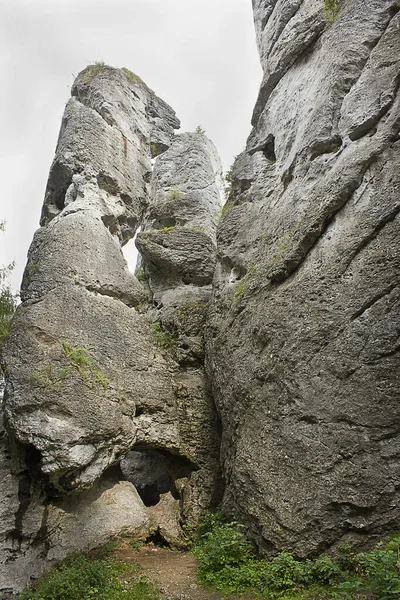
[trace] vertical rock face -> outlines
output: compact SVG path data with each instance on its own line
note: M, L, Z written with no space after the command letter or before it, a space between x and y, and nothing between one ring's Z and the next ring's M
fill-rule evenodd
M221 214L222 168L214 146L202 133L173 135L179 124L174 112L130 71L95 65L79 74L66 108L38 230L31 245L18 308L2 355L7 381L0 431L0 590L5 598L72 551L94 548L114 535L129 534L141 540L156 530L172 543L181 544L181 523L195 524L200 514L223 495L224 510L246 524L249 536L264 554L286 549L307 557L345 540L359 546L398 526L400 465L398 396L400 140L400 1L392 0L253 0L257 38L264 74L246 150L235 161L230 198ZM137 245L141 254L136 276L128 271L120 247L138 232ZM224 474L225 490L219 489L220 467Z
M214 406L204 375L204 329L216 259L216 221L220 213L223 192L221 163L214 146L203 134L187 133L176 137L169 149L159 157L153 173L151 206L136 242L142 258L141 274L147 284L154 307L150 314L158 342L176 363L172 379L177 401L178 421L181 434L187 445L185 453L198 467L184 493L183 512L195 516L217 498L219 474L219 439Z
M30 249L21 292L22 303L18 308L3 356L7 372L0 477L8 499L1 504L0 549L0 590L18 590L49 565L71 552L97 546L112 536L127 533L143 539L158 527L164 528L169 510L174 524L169 536L179 535L178 517L194 521L215 496L219 446L214 407L204 383L203 314L210 295L215 257L215 211L222 201L219 194L220 166L214 147L205 137L191 134L174 138L174 129L180 126L174 112L131 72L98 65L83 70L75 82L64 115L55 156L49 176L41 222ZM150 279L143 284L128 270L120 246L134 236L140 224L153 228L162 186L179 184L185 196L176 217L184 227L170 235L166 258L158 259L143 241L143 266ZM149 512L118 462L134 448L144 454L160 452L168 465L162 510ZM180 302L168 302L163 294L181 286ZM151 157L164 151L154 181ZM164 270L163 293L157 287L157 269ZM191 167L183 168L183 153L192 153ZM154 306L159 294L165 307L162 314Z
M337 1L337 10L326 11L323 0L254 0L255 22L264 76L246 149L235 161L231 196L218 235L218 256L213 303L207 330L207 359L213 392L222 420L222 465L226 481L224 504L226 511L247 524L248 531L260 550L266 553L285 548L300 556L313 555L343 540L361 544L398 526L400 473L398 383L399 286L400 118L399 94L400 6L398 0Z

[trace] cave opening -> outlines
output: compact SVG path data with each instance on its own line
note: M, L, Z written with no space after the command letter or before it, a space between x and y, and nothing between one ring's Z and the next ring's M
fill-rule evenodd
M120 479L131 482L135 487L145 506L154 506L158 504L162 495L170 492L176 500L180 497L179 488L179 481L185 478L189 478L191 473L194 469L194 465L187 459L164 450L144 447L134 447L121 461L119 465L120 473Z
M265 143L262 149L262 151L266 159L271 162L276 162L275 145L275 137L271 134L269 134Z

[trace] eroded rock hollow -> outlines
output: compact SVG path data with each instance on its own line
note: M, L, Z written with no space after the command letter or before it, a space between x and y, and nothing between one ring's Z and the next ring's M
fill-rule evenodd
M399 418L398 401L400 137L400 4L398 0L253 0L257 40L264 73L247 147L234 162L231 192L221 217L223 189L221 164L213 144L201 133L174 134L179 124L174 112L130 71L92 65L78 76L66 108L44 202L41 224L32 243L11 335L2 351L7 382L1 427L0 588L6 598L69 553L98 546L114 536L128 534L140 540L158 532L169 544L182 545L182 524L196 525L199 515L222 499L224 512L245 524L248 537L264 555L286 548L300 557L316 555L346 540L359 548L399 527ZM135 275L129 272L120 247L136 235L139 260Z

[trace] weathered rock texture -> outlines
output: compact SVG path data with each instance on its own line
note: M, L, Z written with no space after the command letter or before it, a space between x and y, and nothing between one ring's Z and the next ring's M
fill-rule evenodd
M7 499L1 501L0 549L0 590L16 591L43 570L72 551L88 549L103 543L110 537L127 533L141 540L160 527L171 540L181 537L179 519L195 520L216 494L219 449L215 410L205 386L203 336L205 306L209 298L215 260L215 208L221 205L219 181L221 168L214 148L204 136L184 135L174 141L174 128L180 127L175 115L141 80L128 71L97 65L84 70L75 81L64 115L56 155L50 171L41 222L30 249L21 292L22 303L15 314L11 336L2 352L7 371L0 477ZM153 256L147 265L148 248L142 260L146 270L164 268L164 290L176 287L175 262L185 291L181 293L182 302L169 308L168 319L177 320L179 310L191 323L165 336L158 309L153 309L153 278L144 286L128 269L120 249L144 221L151 224L157 200L149 211L153 194L168 180L175 181L179 172L186 201L186 224L181 233L171 235L170 256L163 263ZM163 508L150 514L118 463L134 447L144 453L160 451L168 464L168 482L157 492L163 495ZM164 167L157 167L156 183L152 182L152 157L165 151ZM193 140L193 161L185 165L182 157ZM195 256L187 252L185 240L190 240ZM169 513L173 524L169 530L164 521ZM204 232L194 231L198 223L204 222ZM172 263L171 275L164 264Z
M286 548L301 556L316 554L344 540L361 545L399 526L400 499L399 408L399 318L400 98L400 3L396 0L355 0L338 3L339 12L328 16L322 0L253 0L258 43L265 72L246 149L234 163L232 192L219 232L215 292L207 333L207 357L212 389L222 420L222 464L226 482L224 510L246 523L249 535L263 553Z
M177 545L182 543L181 521L194 525L202 511L220 498L220 466L225 479L224 510L247 525L247 533L263 554L287 548L299 556L311 556L346 540L360 546L399 526L400 449L398 401L400 138L400 0L339 0L328 4L321 0L253 0L257 37L264 74L246 150L235 161L230 199L221 216L222 171L215 147L202 133L173 135L179 124L173 111L131 72L93 65L78 76L66 109L46 192L41 223L30 250L19 306L3 356L8 377L0 429L0 590L11 593L71 551L93 548L112 536L126 534L142 539L153 533ZM135 276L128 271L120 247L138 231L137 243L141 256Z
M176 397L177 417L182 438L188 441L184 453L197 467L183 493L183 515L196 519L205 508L218 497L219 465L219 435L213 401L209 393L204 371L204 329L207 309L212 290L211 286L216 262L216 221L220 213L223 191L221 163L214 146L203 134L189 133L177 136L169 149L160 156L155 166L152 181L152 199L150 208L136 242L141 255L142 276L147 283L154 307L150 313L158 343L177 364L172 377Z

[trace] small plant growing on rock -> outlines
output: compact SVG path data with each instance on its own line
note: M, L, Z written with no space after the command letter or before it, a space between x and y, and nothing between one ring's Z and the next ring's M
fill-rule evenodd
M155 143L150 143L150 148L151 158L155 159L154 158L158 155L157 147Z
M173 335L168 331L163 329L159 322L154 322L151 327L155 338L157 347L161 350L167 351L171 355L174 357L176 356L176 341Z
M168 191L167 195L167 199L168 201L172 201L177 200L183 197L183 192L177 188L176 188Z
M166 226L161 229L160 232L164 234L168 234L171 233L176 230L176 226L175 225L173 226Z
M200 125L196 127L195 132L197 134L205 134L206 132Z
M102 386L105 390L109 388L110 382L106 376L100 369L90 356L85 348L78 346L73 346L66 342L62 342L62 347L64 355L64 364L61 368L58 363L51 363L41 369L34 371L31 376L32 381L41 387L47 390L61 393L71 375L75 370L87 387L92 388L98 385Z
M340 8L338 5L338 0L325 0L324 7L330 25L332 25L336 20L340 13Z
M141 269L136 270L135 275L139 282L140 281L144 281L146 280L146 276L144 271L141 267Z
M93 64L88 66L85 73L83 77L85 83L90 83L100 72L106 65L105 65L104 61L98 61Z
M141 78L134 73L128 69L124 67L121 68L123 69L121 69L127 78L128 79L135 82L140 83L142 82Z

